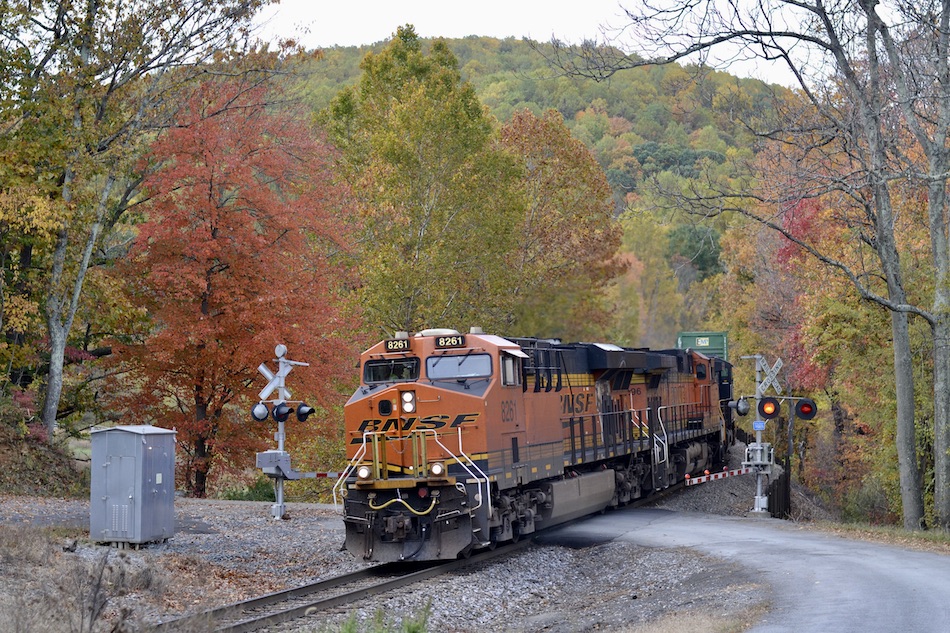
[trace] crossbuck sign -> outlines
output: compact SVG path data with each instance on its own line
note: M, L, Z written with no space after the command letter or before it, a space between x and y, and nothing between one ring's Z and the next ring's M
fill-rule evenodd
M778 395L782 395L783 390L777 379L778 373L783 366L783 362L779 357L770 368L766 360L761 356L757 358L757 369L766 373L764 378L758 387L758 395L760 396L767 392L770 385Z
M269 380L268 384L263 388L259 394L259 399L264 402L276 389L279 403L291 399L291 391L285 387L284 380L294 366L308 366L308 363L288 360L285 356L287 350L284 345L277 345L275 349L275 355L277 356L278 370L275 375L263 362L257 369L263 376Z

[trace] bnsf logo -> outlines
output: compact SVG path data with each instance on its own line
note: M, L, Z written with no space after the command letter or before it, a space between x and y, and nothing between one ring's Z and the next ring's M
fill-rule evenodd
M582 393L571 395L564 395L561 397L562 403L562 414L583 414L592 410L593 400L593 394L589 393Z
M424 430L453 429L467 422L475 422L480 413L457 414L453 419L448 415L435 415L422 418L410 417L403 420L391 418L385 420L377 419L367 419L362 421L358 428L359 436L352 439L351 444L362 444L362 433L367 432L381 432L385 433L399 431L404 433L416 430Z

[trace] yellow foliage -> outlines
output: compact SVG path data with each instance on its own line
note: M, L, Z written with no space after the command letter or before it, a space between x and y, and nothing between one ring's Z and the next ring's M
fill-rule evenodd
M24 234L50 234L61 228L63 221L53 203L34 186L18 186L0 191L0 221L7 230Z
M3 323L5 329L20 332L27 332L41 327L41 317L39 306L33 301L26 297L19 295L13 295L6 298L4 306Z

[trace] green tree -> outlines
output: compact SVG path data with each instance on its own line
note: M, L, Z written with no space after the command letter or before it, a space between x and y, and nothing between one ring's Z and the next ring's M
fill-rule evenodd
M639 317L638 340L629 342L634 345L665 348L672 347L675 343L677 332L684 329L684 296L680 293L678 280L668 261L668 228L657 222L648 214L641 211L631 210L621 217L624 228L624 239L623 250L633 258L631 269L635 274L635 282L628 292L618 297L619 312L635 312Z
M523 215L523 202L518 194L516 162L493 144L493 122L477 98L471 85L462 81L455 58L443 42L435 41L427 55L411 26L399 27L395 38L379 53L370 53L362 60L360 84L342 91L319 117L342 152L342 167L357 196L360 209L361 253L359 302L371 326L383 334L395 330L415 331L427 327L476 325L495 329L507 323L513 276L505 261L515 242L518 222Z
M501 129L500 142L523 166L521 185L527 207L516 248L508 260L517 278L513 293L517 306L512 316L512 330L519 333L589 340L602 337L608 325L610 311L605 308L605 290L609 281L623 271L617 253L621 239L620 227L613 217L612 193L603 171L590 151L578 140L572 137L559 112L550 109L540 118L528 111L520 111Z

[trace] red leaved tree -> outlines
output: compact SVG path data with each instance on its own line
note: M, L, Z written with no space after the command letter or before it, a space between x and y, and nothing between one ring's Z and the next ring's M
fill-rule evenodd
M206 496L212 465L253 466L252 450L259 449L275 422L253 423L248 410L265 381L256 368L264 361L275 371L274 350L277 343L287 345L289 358L311 364L297 369L287 381L295 396L315 399L309 403L326 411L338 403L339 395L333 387L347 353L335 297L343 274L333 255L343 250L342 195L330 171L330 151L303 123L308 117L267 105L265 92L238 84L209 81L192 94L182 111L180 124L159 138L152 148L145 218L127 263L119 269L155 325L139 344L119 346L117 356L125 370L119 402L132 414L131 423L149 422L178 430L180 484L195 496Z

